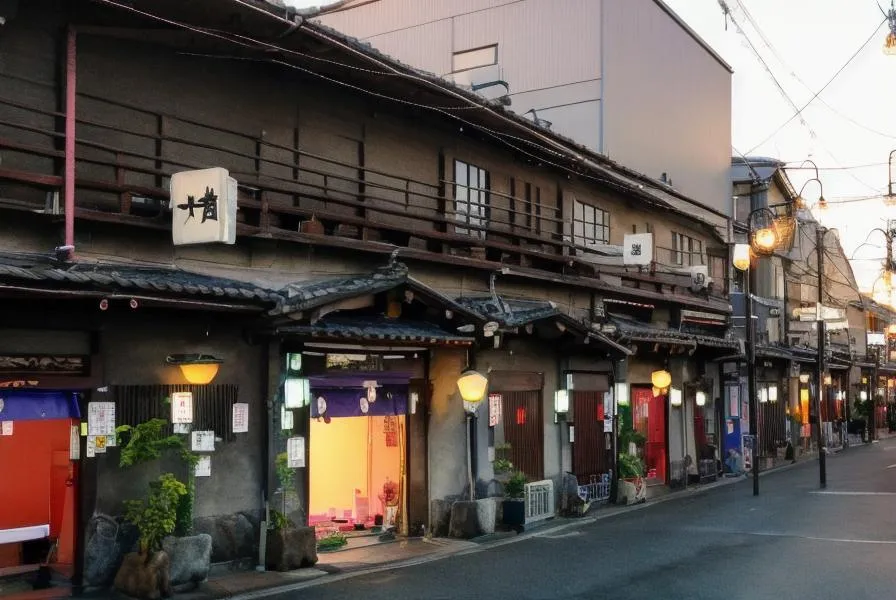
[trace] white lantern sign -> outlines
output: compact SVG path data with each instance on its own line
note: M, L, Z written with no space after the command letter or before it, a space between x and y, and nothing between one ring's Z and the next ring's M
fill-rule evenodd
M624 234L623 265L648 266L653 260L653 233L642 233L640 234Z
M175 173L171 176L170 191L172 218L172 239L174 245L210 243L218 243L234 244L236 237L236 219L238 188L237 181L229 176L229 172L221 167Z

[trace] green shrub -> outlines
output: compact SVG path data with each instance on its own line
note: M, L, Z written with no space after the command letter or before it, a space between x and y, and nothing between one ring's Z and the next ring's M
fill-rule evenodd
M140 535L139 540L140 552L149 555L161 549L161 542L164 537L171 534L175 530L177 518L177 508L181 497L187 494L186 486L175 478L172 473L165 473L149 484L150 491L146 499L125 501L125 519L136 526Z
M520 499L524 497L525 491L525 485L528 481L525 475L521 472L517 470L510 478L504 486L504 492L506 497L510 499Z
M619 472L618 477L623 479L643 476L644 468L642 461L636 456L626 453L621 453L618 457L618 468Z

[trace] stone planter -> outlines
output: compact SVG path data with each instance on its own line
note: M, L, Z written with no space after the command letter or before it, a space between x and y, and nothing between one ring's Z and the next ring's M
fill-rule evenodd
M170 582L175 591L186 591L197 588L199 584L207 580L210 567L212 544L211 536L203 533L194 536L174 537L166 537L162 543L162 548L168 555L170 559Z
M318 562L317 549L317 541L314 528L310 527L290 527L267 532L266 555L266 569L277 571L286 571L313 566Z
M160 551L153 554L147 561L147 555L133 552L126 554L114 580L114 588L125 595L144 600L158 600L163 597L170 597L172 593L169 577L170 558L166 552Z
M647 487L642 477L633 477L635 478L618 479L618 486L617 503L625 505L635 504L643 502L646 502L646 491Z

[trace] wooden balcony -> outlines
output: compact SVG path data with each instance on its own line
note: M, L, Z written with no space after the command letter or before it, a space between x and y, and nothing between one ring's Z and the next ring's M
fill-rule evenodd
M256 135L86 94L79 94L76 149L76 218L162 229L170 228L169 179L174 172L217 166L227 168L239 184L238 234L386 254L399 247L403 257L493 270L500 266L590 280L596 288L601 273L626 279L619 287L646 288L660 300L670 287L688 296L689 276L664 268L629 271L622 267L612 248L601 249L574 244L569 234L571 225L558 198L539 203L489 189L487 206L474 204L467 210L483 217L471 218L455 211L454 183L445 176L447 158L439 155L440 175L435 181L423 181L365 166L363 149L354 163L303 150L298 129L294 129L292 144L275 143L262 132ZM61 214L64 113L16 101L0 91L0 181L3 185L0 207ZM723 285L694 296L723 298ZM685 264L706 264L706 256L685 256ZM659 247L658 260L671 259L677 252ZM0 75L0 83L15 85L14 78Z

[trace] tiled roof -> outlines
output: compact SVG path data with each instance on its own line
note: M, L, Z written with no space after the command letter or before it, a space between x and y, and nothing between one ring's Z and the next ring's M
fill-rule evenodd
M384 317L345 317L341 318L323 319L312 325L296 325L277 328L279 335L300 335L320 338L333 339L341 338L377 342L413 342L427 344L472 344L474 338L446 331L431 323L388 319Z
M659 328L616 317L610 318L619 331L619 337L633 341L668 343L677 344L688 344L698 346L734 349L739 348L739 340L682 332L676 330Z
M303 311L327 303L364 294L372 294L392 289L406 282L408 270L405 265L399 263L381 268L371 273L314 281L305 281L289 284L280 291L283 298L281 303L270 313L274 315Z
M458 298L457 302L461 305L500 323L508 327L520 327L539 320L555 317L566 316L553 302L543 301L511 300L499 297L485 296L483 297L466 297Z
M183 296L237 300L260 304L277 304L281 298L276 291L245 282L166 267L123 265L108 263L79 262L71 264L59 262L39 255L11 254L0 254L0 281L9 285L37 285L41 287L88 289L103 292L138 295L145 294L172 296Z

